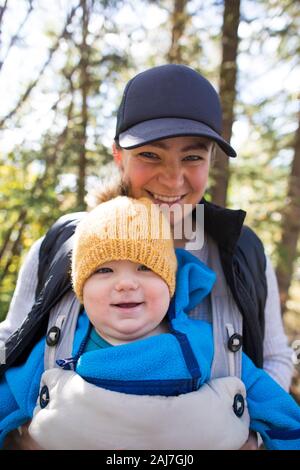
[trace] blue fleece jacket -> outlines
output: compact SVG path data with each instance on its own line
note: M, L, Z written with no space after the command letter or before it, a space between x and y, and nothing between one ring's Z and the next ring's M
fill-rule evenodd
M168 313L170 325L170 333L155 336L120 346L82 353L87 340L90 324L84 312L79 318L73 344L73 359L60 361L63 367L68 368L73 363L78 374L88 381L102 387L127 393L160 395L176 395L198 389L201 385L209 380L213 356L213 334L211 325L206 322L189 319L187 313L209 293L215 280L215 274L196 258L184 250L176 250L178 265L176 292L172 300ZM255 367L251 360L243 353L242 360L242 379L246 386L248 407L251 420L250 428L260 433L267 449L300 449L300 408L291 397L262 370ZM0 383L0 443L1 447L7 433L29 420L32 416L39 392L40 379L43 372L45 337L37 343L25 364L9 369Z

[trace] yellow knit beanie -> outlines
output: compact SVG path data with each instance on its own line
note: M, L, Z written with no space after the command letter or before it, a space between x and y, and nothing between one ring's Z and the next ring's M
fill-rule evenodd
M127 260L145 265L151 269L167 283L171 298L174 293L177 263L169 222L158 206L146 198L135 199L124 196L120 196L99 205L85 216L78 225L75 232L72 259L72 279L74 291L82 304L83 300L83 287L88 278L96 271L99 266L106 262L114 260Z

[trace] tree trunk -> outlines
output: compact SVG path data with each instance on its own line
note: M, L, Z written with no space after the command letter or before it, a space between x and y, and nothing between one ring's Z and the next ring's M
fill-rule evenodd
M19 223L23 221L27 214L27 210L23 208L19 214L19 215L16 221L12 223L12 224L5 234L3 243L1 247L0 248L0 262L3 257L4 257L6 250L10 243L11 239L11 237L16 228Z
M222 33L222 61L220 69L220 95L223 112L223 136L229 143L232 133L232 127L234 119L234 107L236 96L237 65L238 37L238 29L240 18L240 0L225 0L224 5L224 9ZM216 158L212 171L213 181L211 189L212 201L217 204L222 206L226 206L226 200L229 175L229 161L227 156L217 147Z
M87 42L89 15L87 0L81 0L82 16L82 41L80 45L80 52L81 56L80 61L80 79L81 101L81 121L79 133L79 154L78 177L77 200L77 205L79 210L85 210L85 192L86 170L87 165L86 152L87 124L88 126L88 113L87 102L89 87L89 77L88 73L89 57L89 47Z
M171 14L172 34L171 45L167 55L168 62L173 63L183 63L180 41L181 37L183 36L186 25L187 17L186 10L187 0L174 0L174 7L172 15Z
M286 304L288 297L288 293L293 273L294 262L297 256L297 246L300 230L300 111L299 113L299 122L295 137L294 150L294 154L288 186L286 205L282 219L282 228L281 241L279 249L279 258L277 272L281 302L282 312L284 313L286 309Z
M3 281L8 274L9 269L12 263L15 256L19 256L22 248L21 243L20 243L23 232L26 225L26 219L27 211L23 209L20 216L18 221L20 225L18 229L18 234L16 238L12 243L12 247L9 251L9 255L7 259L4 267L1 271L0 278L0 286L2 285Z

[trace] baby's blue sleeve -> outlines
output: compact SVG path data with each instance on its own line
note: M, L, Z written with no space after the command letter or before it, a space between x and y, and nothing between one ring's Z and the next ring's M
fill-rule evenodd
M7 415L15 411L18 407L17 403L8 384L6 380L6 379L5 375L1 380L0 385L0 426L3 421ZM0 427L0 431L1 433L1 429Z
M6 435L10 432L31 419L38 395L39 389L40 379L44 369L44 363L43 359L44 349L44 338L36 344L28 358L24 364L8 369L0 381L0 448L2 448Z
M7 381L6 377L2 377L0 384L0 450L3 446L4 440L7 434L11 431L27 421L29 417L24 416L24 414L21 410Z
M267 449L274 450L300 450L300 407L290 395L279 385L262 369L256 367L247 355L243 354L242 363L242 380L246 386L247 394L247 401L250 418L250 428L255 431L259 432Z

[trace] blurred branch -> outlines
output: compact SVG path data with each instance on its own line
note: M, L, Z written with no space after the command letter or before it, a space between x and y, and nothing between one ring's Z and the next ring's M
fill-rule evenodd
M73 8L67 18L63 31L57 39L55 43L52 48L50 48L48 57L41 69L37 77L28 87L23 95L19 99L15 107L5 116L1 119L0 124L0 128L4 126L6 120L10 119L21 107L28 98L30 94L39 81L50 62L55 51L58 49L61 39L67 37L69 33L68 32L68 27L71 23L77 9L78 9L79 5Z
M1 70L3 65L8 55L10 50L13 46L19 37L20 33L27 21L29 16L33 10L33 8L32 4L33 0L28 0L29 6L24 18L17 31L12 37L9 44L4 57L0 62L0 72ZM6 4L3 8L4 10L7 4L7 1L6 0ZM1 20L2 14L0 17L0 26L1 24Z
M5 0L5 2L3 6L0 6L0 52L1 50L1 43L2 25L3 17L6 10L8 4L8 0ZM3 62L0 59L0 70Z
M0 6L0 28L1 26L3 17L8 4L8 0L5 0L5 2L3 6Z

